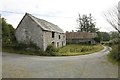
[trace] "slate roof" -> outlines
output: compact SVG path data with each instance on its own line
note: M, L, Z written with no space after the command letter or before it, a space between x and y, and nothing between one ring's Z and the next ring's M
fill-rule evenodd
M98 35L95 33L83 32L66 32L66 39L91 39L96 37Z
M38 18L28 13L25 14L29 16L43 29L41 30L50 31L61 33L64 33L64 31L56 25L45 20L41 19Z

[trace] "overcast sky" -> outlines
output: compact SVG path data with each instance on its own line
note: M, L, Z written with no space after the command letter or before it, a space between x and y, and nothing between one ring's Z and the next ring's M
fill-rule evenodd
M32 14L37 17L41 19L43 19L53 23L57 25L65 31L69 31L76 30L76 27L78 27L76 20L78 17L78 13L82 14L81 15L85 14L89 15L90 12L94 18L96 23L96 27L100 28L100 31L107 31L107 32L115 30L111 27L112 26L108 24L103 16L103 12L104 12L109 9L113 7L111 6L117 5L117 4L119 0L0 0L0 11L4 11L2 13L0 12L2 15L7 21L7 22L11 24L16 28L20 21L23 17L26 12Z

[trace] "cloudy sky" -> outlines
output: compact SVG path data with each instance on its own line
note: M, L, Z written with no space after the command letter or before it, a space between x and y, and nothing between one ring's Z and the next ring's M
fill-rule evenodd
M16 28L18 24L26 12L31 14L41 19L43 19L53 23L57 25L65 31L77 30L76 29L76 27L78 27L76 20L78 18L78 14L79 12L82 16L84 14L89 15L90 12L94 18L96 22L96 27L100 28L100 31L105 31L109 32L115 30L108 24L103 16L103 12L104 12L112 7L112 6L117 5L117 4L119 0L0 0L0 12L5 19L7 20L7 22L11 24Z

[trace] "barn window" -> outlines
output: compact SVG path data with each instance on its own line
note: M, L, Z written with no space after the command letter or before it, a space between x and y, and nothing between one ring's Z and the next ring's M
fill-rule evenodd
M64 45L64 41L62 41L62 47Z
M52 38L56 37L55 36L55 32L52 32Z
M60 36L59 34L59 38L60 40Z
M59 47L59 42L57 42L57 47Z

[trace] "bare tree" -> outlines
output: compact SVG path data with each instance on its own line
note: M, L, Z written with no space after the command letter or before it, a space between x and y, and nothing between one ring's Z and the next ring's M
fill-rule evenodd
M115 6L111 9L110 9L104 13L104 16L108 23L116 30L120 33L120 3L119 1L118 6Z

